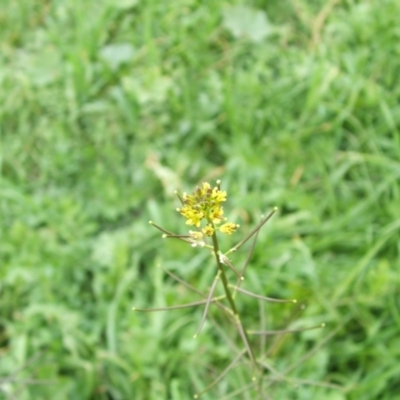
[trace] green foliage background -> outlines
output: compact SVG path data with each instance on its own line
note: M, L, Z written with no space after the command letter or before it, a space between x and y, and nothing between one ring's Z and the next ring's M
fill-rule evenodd
M132 306L151 307L188 302L198 298L163 274L158 263L205 291L215 272L207 254L178 242L161 240L159 233L148 225L149 218L172 231L184 233L187 229L175 210L174 189L189 191L200 181L221 179L228 192L227 214L241 225L242 234L249 231L266 211L277 205L281 212L262 230L244 287L263 295L297 299L308 307L292 319L289 305L266 305L259 310L258 302L240 297L248 325L256 328L262 320L267 329L311 326L325 321L327 328L286 337L268 360L279 372L297 364L287 377L338 384L342 389L302 384L297 388L283 381L269 392L274 399L393 400L400 391L400 238L400 57L399 2L395 0L279 1L120 0L18 1L5 0L0 11L0 111L2 139L0 317L0 399L187 399L210 383L232 359L232 351L216 328L231 330L231 326L208 323L197 340L192 339L201 317L202 309L150 314L133 313ZM246 376L234 371L204 399L218 399L247 384ZM321 345L312 357L301 360L311 349ZM231 398L252 398L248 392Z

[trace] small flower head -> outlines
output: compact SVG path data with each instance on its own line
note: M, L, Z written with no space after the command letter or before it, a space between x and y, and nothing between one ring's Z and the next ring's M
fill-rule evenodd
M212 209L211 208L209 215L210 219L214 224L218 224L225 219L223 216L223 207L216 207Z
M212 236L217 228L214 226L217 226L227 219L223 217L223 210L222 203L226 201L227 197L226 191L221 191L218 182L216 187L212 188L208 182L204 182L199 186L198 186L192 194L183 193L183 195L178 197L182 203L182 207L176 210L186 219L186 224L190 226L195 226L201 230L205 236ZM227 222L219 228L220 232L228 234L232 234L237 229L238 225ZM201 228L203 219L205 222L205 226Z
M221 191L216 187L215 187L212 192L212 198L213 198L215 202L220 203L226 201L226 191Z
M185 205L178 211L185 217L187 221L186 222L187 225L195 226L199 227L201 221L204 217L204 213L202 211L192 207Z
M231 235L230 234L234 233L239 226L240 225L236 224L228 222L220 226L219 230L223 233L227 234Z
M212 236L214 234L215 230L210 224L207 224L202 230L205 235L208 236Z

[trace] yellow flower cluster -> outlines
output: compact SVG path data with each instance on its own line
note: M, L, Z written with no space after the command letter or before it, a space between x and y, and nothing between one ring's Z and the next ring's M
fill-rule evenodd
M209 183L203 182L193 193L189 195L185 193L180 198L183 207L176 209L182 216L186 218L186 225L195 226L201 229L201 232L192 232L190 233L193 239L197 240L201 239L202 235L211 236L213 235L216 229L225 234L231 234L240 226L230 222L226 223L217 227L215 226L226 220L223 216L223 208L221 204L226 201L227 196L225 191L221 191L219 187L219 182L217 187L212 188ZM201 227L203 219L207 225Z

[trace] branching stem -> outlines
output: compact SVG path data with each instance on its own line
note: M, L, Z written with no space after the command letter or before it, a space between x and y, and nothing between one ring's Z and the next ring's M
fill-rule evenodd
M247 333L242 324L240 320L239 314L234 300L230 289L228 280L226 276L224 268L219 256L220 252L216 232L215 234L215 230L212 236L212 240L214 248L214 252L216 261L220 275L220 278L222 282L227 299L230 305L240 334L244 342L250 358L253 364L253 368L256 370L257 366L253 352L251 348Z

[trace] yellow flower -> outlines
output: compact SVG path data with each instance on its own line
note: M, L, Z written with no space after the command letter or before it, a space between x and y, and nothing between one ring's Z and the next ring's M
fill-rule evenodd
M203 182L201 188L197 188L199 192L200 192L202 196L204 196L208 194L211 188L210 184L207 182Z
M227 197L226 191L221 191L216 187L215 187L212 192L211 198L218 204L222 202L226 201L226 197Z
M214 207L214 208L210 210L209 217L209 218L213 223L218 224L223 220L224 220L223 216L223 208L221 207Z
M219 228L220 232L227 234L231 234L236 231L236 230L239 226L238 224L234 224L234 223L229 222L224 224Z
M189 225L194 225L198 227L200 226L200 222L204 217L204 213L191 207L185 205L180 209L177 210L187 219L186 224Z
M208 236L212 236L214 234L215 230L211 225L207 224L202 230L204 234Z
M192 194L183 193L182 197L178 195L178 196L182 203L182 207L176 210L186 219L186 224L200 228L204 219L206 226L202 230L203 233L208 236L212 236L215 231L214 224L218 225L227 219L223 217L223 208L221 204L226 201L227 197L226 191L221 191L219 186L221 182L217 181L217 186L213 188L211 186L208 182L204 182L199 185ZM230 234L234 232L238 226L232 223L226 223L219 228L222 233ZM192 238L196 240L201 240L196 238Z

